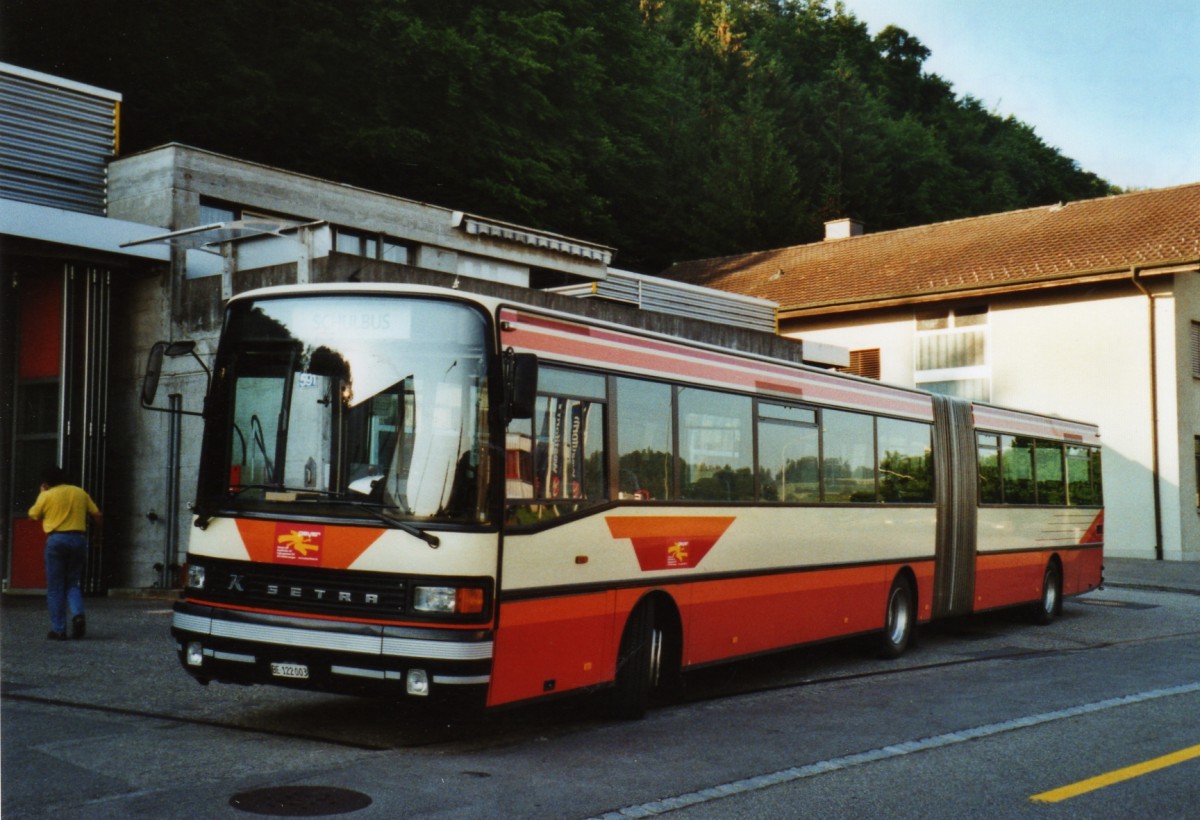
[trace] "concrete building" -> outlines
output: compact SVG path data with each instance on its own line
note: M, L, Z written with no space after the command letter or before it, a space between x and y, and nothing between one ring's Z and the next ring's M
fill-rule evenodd
M681 304L719 321L775 331L775 303L661 281L611 268L613 249L585 241L324 180L175 144L119 158L119 94L0 63L0 92L11 104L5 112L0 171L0 468L0 558L6 591L36 591L44 587L41 528L24 515L37 493L38 472L57 461L88 489L105 511L104 533L94 540L84 588L93 594L116 588L174 587L185 552L200 449L200 410L226 299L236 293L263 285L339 281L414 281L445 286L546 289L664 312L679 312ZM150 349L159 340L193 342L195 354L168 359L159 387L160 403L186 413L150 413L141 407L141 380ZM835 363L845 357L816 345L812 355Z
M1100 424L1103 438L1107 553L1116 556L1200 560L1200 264L1200 183L872 234L850 220L831 224L826 242L677 264L666 274L673 279L778 301L780 332L850 348L853 372L892 382Z

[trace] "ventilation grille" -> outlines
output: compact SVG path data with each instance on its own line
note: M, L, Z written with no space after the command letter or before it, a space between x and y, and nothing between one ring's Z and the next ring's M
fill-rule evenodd
M0 198L101 216L106 213L107 163L117 153L120 95L0 63Z
M881 380L881 361L880 348L873 349L853 350L849 352L850 360L849 366L842 368L838 368L839 371L876 380Z

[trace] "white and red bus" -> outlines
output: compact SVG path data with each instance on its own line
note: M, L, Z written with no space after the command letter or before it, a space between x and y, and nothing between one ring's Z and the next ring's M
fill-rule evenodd
M1057 615L1062 599L1100 586L1103 542L1099 434L1093 425L962 401L808 367L795 361L797 345L769 334L712 327L690 336L722 339L723 346L653 329L689 322L632 311L620 321L596 319L585 301L525 292L483 295L422 285L347 285L264 288L231 299L213 371L184 595L175 608L172 630L184 669L203 682L271 683L350 693L474 693L491 706L586 689L610 688L617 712L634 716L688 669L843 636L877 633L884 656L903 653L916 624L940 617L1029 604L1043 622Z

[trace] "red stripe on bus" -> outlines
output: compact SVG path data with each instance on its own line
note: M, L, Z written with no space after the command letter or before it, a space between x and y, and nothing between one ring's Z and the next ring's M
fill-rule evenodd
M493 672L488 704L495 705L534 698L544 694L607 683L614 679L621 633L633 607L648 593L670 595L679 611L684 635L683 662L685 668L883 628L887 592L899 569L908 565L918 578L919 620L928 621L932 596L933 560L911 564L885 564L684 583L657 590L653 586L502 603L493 656Z
M974 611L983 611L1038 601L1041 597L1045 570L1053 556L1057 556L1062 566L1063 595L1072 596L1099 586L1101 546L1090 549L1072 549L1059 552L1052 549L998 554L979 553L976 562L975 596Z

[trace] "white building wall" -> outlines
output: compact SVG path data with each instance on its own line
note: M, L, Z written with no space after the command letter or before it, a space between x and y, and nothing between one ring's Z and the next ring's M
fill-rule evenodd
M1173 348L1175 355L1175 383L1178 424L1177 434L1173 440L1177 442L1177 456L1180 467L1178 475L1179 535L1180 557L1186 560L1200 560L1200 489L1197 485L1196 453L1195 442L1200 433L1200 379L1194 377L1191 344L1192 323L1200 321L1200 274L1185 274L1175 277L1174 300L1173 305L1175 314Z
M827 318L805 319L798 330L785 320L779 328L782 335L813 342L827 343L849 350L880 349L881 381L908 386L913 386L914 354L914 318L911 310L902 310L883 314L875 314L868 318L834 315Z
M990 314L993 372L993 403L1098 423L1104 445L1105 535L1106 551L1111 555L1155 558L1154 494L1150 397L1150 349L1146 298L1130 287L1127 295L1078 301L1052 301L1052 296L994 306Z
M1094 292L1084 299L1065 300L1059 295L1013 297L991 304L988 317L993 404L1098 423L1103 438L1106 517L1106 551L1113 556L1154 558L1156 554L1149 370L1148 300L1132 287ZM913 386L915 323L911 309L863 318L838 317L789 323L782 328L785 334L856 349L880 348L883 381ZM1170 453L1160 463L1164 521L1192 520L1181 514L1179 497L1195 490L1194 478L1180 482L1181 453L1192 446L1191 433L1178 434L1178 423L1200 432L1200 386L1194 386L1186 400L1190 421L1176 422L1176 410L1162 413L1163 394L1173 396L1174 352L1165 368L1161 359L1163 342L1173 350L1177 336L1191 331L1189 322L1172 322L1173 301L1169 298L1155 300L1160 316L1160 431ZM1182 535L1178 526L1163 527L1165 558L1200 558L1192 528ZM1193 306L1200 297L1200 286L1190 296Z

